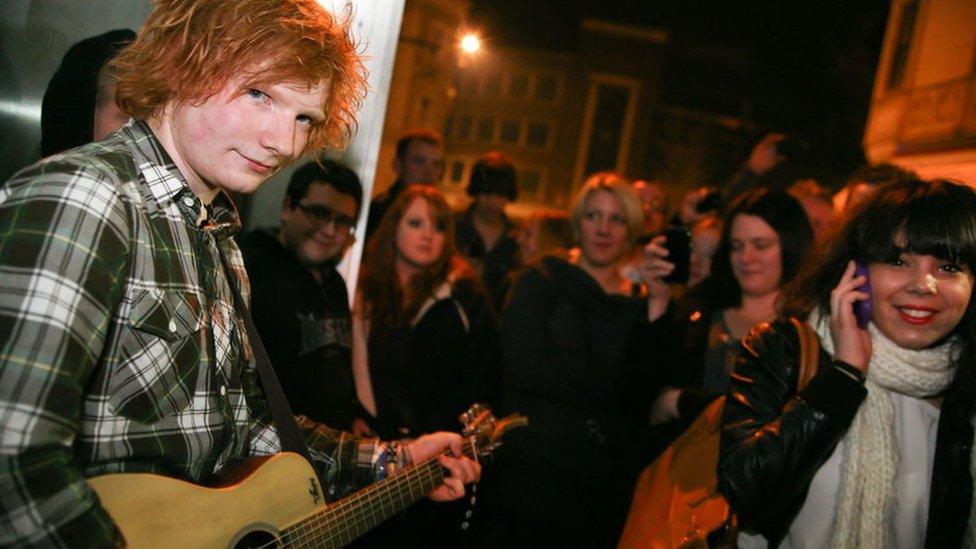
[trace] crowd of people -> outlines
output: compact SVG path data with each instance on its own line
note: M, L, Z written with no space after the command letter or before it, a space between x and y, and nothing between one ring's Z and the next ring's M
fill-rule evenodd
M393 167L398 179L369 203L365 235L355 232L369 200L355 171L317 151L341 143L364 91L362 65L344 25L312 1L279 0L274 10L254 9L240 28L225 23L241 16L215 0L192 0L198 10L160 3L139 35L116 31L82 42L67 55L44 102L45 159L15 175L0 191L0 544L120 544L125 530L108 515L83 479L106 473L151 472L207 484L238 458L294 451L286 431L295 427L330 502L432 457L440 460L449 477L421 503L358 541L358 545L613 547L620 535L637 475L716 398L727 395L717 481L738 519L741 547L952 547L976 543L976 512L973 504L976 313L972 292L976 267L976 192L963 184L920 178L895 166L869 166L852 173L837 193L810 177L782 179L777 148L788 136L772 133L758 143L733 179L691 189L670 209L668 182L605 171L581 181L569 211L542 208L519 220L505 211L520 196L516 168L502 151L486 151L470 172L467 207L454 212L440 190L444 144L435 130L414 129L399 137ZM457 417L476 401L530 418L530 425L510 433L490 465L461 454ZM292 175L277 219L244 232L228 193L251 192L274 171L304 154L315 156ZM809 383L797 391L798 336L790 317L807 322L820 339L820 366ZM336 267L358 237L366 242L354 296ZM290 411L284 426L273 411L275 396L257 362L265 348ZM65 75L86 75L84 106L63 90ZM57 114L82 109L83 125Z

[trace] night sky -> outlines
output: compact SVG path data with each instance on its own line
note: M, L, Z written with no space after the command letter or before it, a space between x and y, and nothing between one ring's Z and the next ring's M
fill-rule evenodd
M715 2L696 0L668 1L636 0L473 0L472 20L483 29L488 45L530 47L562 51L575 49L581 18L593 17L621 23L653 27L669 31L674 49L702 43L736 52L750 61L747 93L753 96L752 118L764 129L784 131L813 142L821 162L835 172L849 169L863 160L859 148L889 6L889 0L802 2L762 0ZM666 68L664 77L667 88L669 75ZM681 102L672 93L668 100Z

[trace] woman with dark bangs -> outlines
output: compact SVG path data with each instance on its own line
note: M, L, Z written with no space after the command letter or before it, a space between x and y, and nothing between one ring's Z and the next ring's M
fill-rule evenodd
M496 318L472 269L455 251L452 216L445 198L431 186L414 186L400 194L370 240L353 314L353 365L357 396L368 415L364 419L378 435L392 438L413 437L430 431L459 429L458 416L474 402L495 402L500 382L499 339ZM364 431L362 423L353 431Z
M975 542L971 512L972 490L973 394L976 389L976 323L972 295L976 257L976 191L947 181L926 182L909 178L886 185L851 213L820 256L807 263L787 295L782 319L754 331L742 344L726 402L719 466L719 486L738 516L743 532L738 539L740 547L957 547ZM819 370L806 387L797 393L798 336L788 317L805 318L820 338Z

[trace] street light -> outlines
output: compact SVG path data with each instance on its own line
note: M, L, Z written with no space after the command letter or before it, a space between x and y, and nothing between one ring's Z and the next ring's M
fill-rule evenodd
M481 46L481 40L476 34L468 33L463 36L460 41L460 47L462 51L469 54L473 54L480 50Z

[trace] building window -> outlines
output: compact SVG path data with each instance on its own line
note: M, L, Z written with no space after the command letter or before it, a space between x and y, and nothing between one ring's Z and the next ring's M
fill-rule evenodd
M455 160L451 162L450 169L450 182L455 185L458 185L462 182L465 169L465 162L462 160Z
M604 83L597 86L597 97L584 173L594 173L600 171L617 169L618 160L623 139L623 132L629 104L631 100L632 90L627 86Z
M558 84L558 80L555 76L543 75L537 78L535 90L535 99L542 101L553 101L556 96Z
M546 122L533 122L528 124L527 131L526 144L531 147L546 148L549 142L550 128L550 124Z
M447 116L445 120L443 131L443 136L449 139L453 135L452 133L454 118L453 116Z
M525 98L528 96L529 82L529 78L527 74L523 73L513 73L510 77L508 91L508 96L512 98L519 99Z
M477 141L484 143L491 143L494 132L494 118L489 116L481 118L478 124L477 133Z
M501 125L500 136L500 141L504 143L518 143L520 135L520 124L518 119L512 118L504 119Z
M470 139L471 133L472 120L471 116L464 115L458 117L456 121L456 132L455 136L457 140L462 140L462 141Z
M917 0L912 0L902 5L900 21L887 84L888 89L895 89L902 83L909 55L919 4Z

